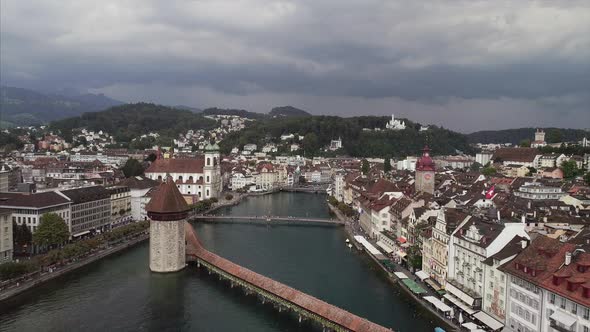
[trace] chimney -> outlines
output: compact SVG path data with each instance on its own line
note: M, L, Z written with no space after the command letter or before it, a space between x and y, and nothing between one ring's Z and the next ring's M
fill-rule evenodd
M498 221L501 220L501 214L499 210L497 212L497 217Z
M521 221L524 225L526 222L526 216L523 214L521 217Z
M528 204L528 209L531 209L531 202L529 199Z
M522 249L525 249L527 246L527 242L524 238L522 241L521 239L521 245Z
M571 263L572 255L570 252L566 252L565 257L565 265L567 266Z

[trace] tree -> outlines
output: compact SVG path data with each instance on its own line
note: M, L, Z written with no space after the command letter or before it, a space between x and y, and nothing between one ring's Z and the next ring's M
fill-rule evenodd
M39 225L33 236L33 241L36 245L52 247L65 243L69 239L69 235L68 227L64 220L58 215L54 213L46 213L41 216Z
M562 169L564 176L564 178L569 179L576 177L578 175L578 171L577 164L574 160L570 160L568 161L564 161L561 166L560 168Z
M30 244L32 240L32 234L30 230L25 224L19 225L16 224L16 222L13 222L13 240L14 244L18 246L22 246Z
M370 167L369 162L365 159L363 159L361 163L361 172L365 175L367 175L369 171Z
M491 176L497 173L497 171L494 167L490 166L486 166L486 167L482 169L482 174L486 176Z
M305 135L303 141L304 148L306 156L312 156L319 151L319 143L318 136L314 133L313 132Z
M409 247L407 251L408 260L408 264L410 268L414 270L419 269L421 269L422 265L422 258L420 248L418 245L414 245L410 247Z
M146 159L145 160L145 161L154 162L157 158L156 154L154 153L150 153Z
M387 173L391 172L392 168L391 163L391 161L389 157L388 157L384 159L384 172Z
M519 144L520 147L530 147L531 143L531 140L529 139L523 139L525 140L521 140Z
M587 172L584 177L584 179L587 185L590 185L590 172Z
M131 158L127 160L127 161L123 167L122 170L125 176L125 177L129 178L129 177L142 175L144 172L143 166L141 164L138 160Z
M473 171L478 171L484 166L477 162L475 162L470 166L470 170Z
M558 129L552 129L548 131L546 137L546 141L549 143L558 143L563 141L563 136L562 132Z
M333 206L337 207L339 202L338 201L334 196L329 196L328 199L329 204Z
M76 145L81 145L86 146L88 144L87 140L85 136L81 135L82 136L78 136L75 141L76 141Z

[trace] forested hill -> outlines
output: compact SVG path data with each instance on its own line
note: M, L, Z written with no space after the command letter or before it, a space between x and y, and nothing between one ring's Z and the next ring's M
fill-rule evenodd
M333 116L285 116L275 117L265 116L254 121L248 122L245 129L227 134L221 143L222 152L227 153L236 146L242 149L245 144L256 143L261 147L268 142L282 143L279 138L284 134L297 134L305 137L302 141L292 141L301 144L303 150L295 153L311 156L319 155L325 147L329 145L331 140L341 138L343 143L343 148L333 154L363 157L400 157L419 154L427 143L432 149L433 154L454 154L460 151L467 153L473 152L465 135L431 125L427 131L420 131L420 124L405 120L407 126L405 130L395 131L383 129L390 117L367 116L347 118ZM147 103L137 103L113 107L104 111L87 113L74 117L53 122L50 126L50 130L59 131L69 142L75 129L84 127L90 130L103 130L113 135L118 143L131 143L132 148L145 148L157 144L168 146L174 138L190 129L211 129L216 127L216 121L204 117L208 112L200 113ZM138 142L132 140L150 132L157 132L162 136L155 141ZM282 148L281 153L290 153L290 144L281 144ZM373 130L379 127L383 130Z
M406 120L408 128L400 131L381 130L377 131L364 129L384 128L389 118L385 117L368 116L347 118L331 116L313 116L311 117L298 117L274 118L250 123L244 130L230 134L222 141L221 146L223 152L227 153L234 147L242 148L244 144L255 143L261 146L268 142L279 143L281 135L293 133L305 136L302 143L305 155L310 156L316 155L334 139L342 138L343 149L336 153L360 157L401 157L419 154L426 143L432 148L434 154L455 154L459 150L467 153L474 152L469 144L465 135L431 125L428 131L419 131L420 125Z
M157 132L163 136L171 138L177 137L178 133L183 133L190 129L209 129L215 127L216 121L206 118L202 115L187 110L183 110L147 103L139 103L135 104L127 104L110 108L104 111L85 113L80 116L61 120L51 123L50 128L54 130L58 130L66 137L74 129L84 127L94 131L103 130L114 136L117 142L129 142L133 139L150 132Z
M254 119L260 119L266 117L266 114L258 113L240 109L224 109L213 107L215 108L208 108L202 111L202 115L226 115L237 116L245 118Z
M479 131L467 135L470 143L506 143L519 144L524 141L528 140L533 141L536 128L519 128L517 129L513 129L490 131ZM590 134L587 130L573 129L547 128L542 128L546 134L546 141L549 143L556 143L564 141L580 141L584 136L590 138Z
M311 114L303 110L290 106L284 106L280 107L273 107L269 113L269 116L274 117L304 117L311 116Z
M103 110L113 106L122 104L123 103L100 94L83 94L66 96L42 93L28 89L2 86L0 88L0 127L35 125L47 123L51 121L79 115L86 112Z

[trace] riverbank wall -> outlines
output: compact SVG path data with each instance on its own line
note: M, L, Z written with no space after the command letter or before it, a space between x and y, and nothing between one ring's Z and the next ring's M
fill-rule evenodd
M10 288L0 292L0 301L3 301L43 284L49 281L102 259L120 252L137 245L149 239L149 234L146 234L127 242L122 243L96 253L81 260L70 264L64 267L50 273L48 272L33 280L23 282L23 283L18 286Z

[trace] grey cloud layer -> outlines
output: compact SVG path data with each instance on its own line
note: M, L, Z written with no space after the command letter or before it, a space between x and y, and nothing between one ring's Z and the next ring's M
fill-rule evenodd
M540 110L561 109L583 115L590 110L590 4L584 1L555 2L475 1L270 1L255 0L169 1L87 1L33 2L7 0L0 3L1 70L3 82L38 87L60 85L100 91L113 91L114 86L134 86L136 91L153 84L175 88L188 94L188 100L202 107L199 91L211 90L221 98L214 104L223 105L229 96L265 96L269 101L281 96L300 96L300 100L323 99L321 112L332 113L328 99L336 106L344 98L396 100L393 109L403 100L426 105L434 103L450 105L452 100L522 100L537 103ZM166 87L157 99L165 101L179 95Z

